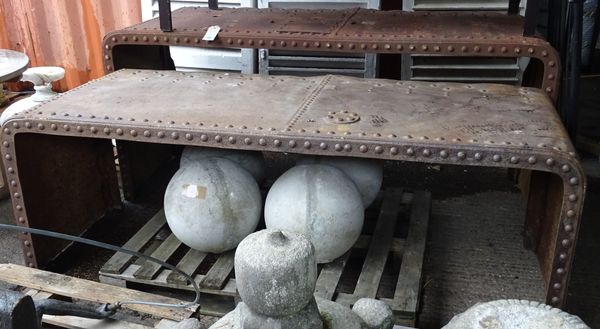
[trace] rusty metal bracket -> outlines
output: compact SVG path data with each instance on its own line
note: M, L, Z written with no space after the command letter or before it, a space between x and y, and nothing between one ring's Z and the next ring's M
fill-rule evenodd
M172 22L171 7L170 0L158 0L160 28L162 32L171 32L173 31Z

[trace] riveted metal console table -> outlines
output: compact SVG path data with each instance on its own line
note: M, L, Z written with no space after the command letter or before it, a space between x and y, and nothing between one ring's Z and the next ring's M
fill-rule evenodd
M174 69L166 46L212 47L227 48L260 48L297 51L396 54L419 54L478 57L531 57L528 84L539 88L556 101L560 71L560 61L557 53L545 40L532 36L523 37L524 21L521 16L500 13L380 11L365 9L327 10L277 9L254 9L248 8L212 10L204 8L182 8L172 13L173 32L162 32L158 18L130 27L109 33L104 40L104 56L106 73L121 68ZM216 40L208 42L201 40L208 28L214 25L220 26L221 30Z
M76 234L120 202L111 138L121 145L134 145L145 148L145 152L129 153L135 172L149 165L139 158L160 148L175 145L189 145L263 151L370 158L431 163L526 169L531 172L527 218L533 249L537 255L546 285L546 302L561 306L565 299L585 190L585 178L572 146L548 96L538 89L489 84L424 83L328 76L307 78L254 76L141 70L120 70L61 95L55 99L11 118L2 128L2 153L12 196L14 212L19 225L49 229ZM42 264L64 246L24 234L21 238L28 266Z

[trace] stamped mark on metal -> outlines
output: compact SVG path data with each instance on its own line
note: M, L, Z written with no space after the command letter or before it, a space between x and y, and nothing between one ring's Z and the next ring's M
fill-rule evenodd
M343 111L332 111L328 112L327 116L324 118L327 122L337 124L349 124L354 123L360 120L360 116L356 113L345 110L341 110Z
M374 127L380 127L384 124L388 122L388 120L383 117L379 115L370 115L371 119L371 122Z

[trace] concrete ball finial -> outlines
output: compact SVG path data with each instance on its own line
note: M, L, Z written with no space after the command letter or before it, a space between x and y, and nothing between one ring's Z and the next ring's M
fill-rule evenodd
M309 240L299 234L284 231L270 230L263 230L247 236L238 246L235 257L235 268L237 289L243 301L255 312L263 315L277 317L289 315L300 311L312 300L317 278L317 268L314 249Z
M308 237L315 248L315 253L318 264L330 262L341 256L351 248L360 236L364 220L364 209L359 191L349 177L340 170L332 166L319 164L297 165L278 178L269 191L265 203L265 222L266 228L300 233Z
M180 168L174 175L168 185L164 198L164 209L167 222L173 233L181 242L194 249L204 252L219 253L233 249L249 234L255 230L260 218L262 207L262 201L260 191L256 182L248 172L230 160L219 158L207 158Z

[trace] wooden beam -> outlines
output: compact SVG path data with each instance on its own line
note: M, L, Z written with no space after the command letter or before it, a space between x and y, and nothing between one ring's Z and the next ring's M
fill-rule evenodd
M0 264L0 281L3 281L25 287L69 297L99 303L109 303L113 304L119 301L127 301L134 300L179 304L183 302L177 299L165 297L158 295L141 292L125 288L113 286L41 270L12 264ZM199 306L197 305L183 309L174 309L150 306L146 305L127 304L122 307L143 313L154 315L160 318L169 319L179 321L188 318L195 313Z

